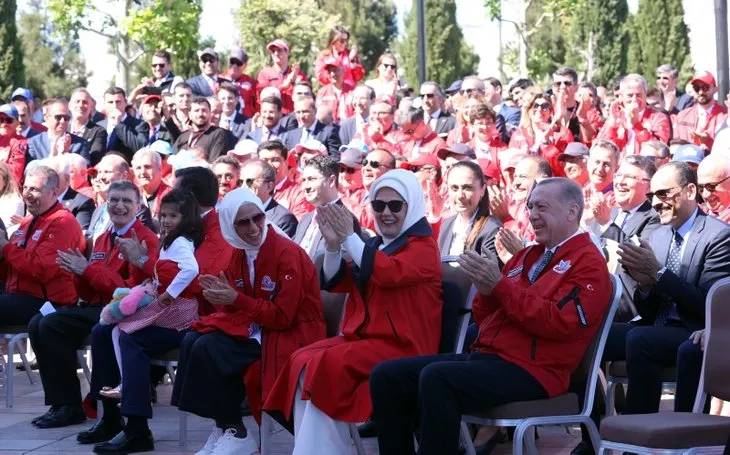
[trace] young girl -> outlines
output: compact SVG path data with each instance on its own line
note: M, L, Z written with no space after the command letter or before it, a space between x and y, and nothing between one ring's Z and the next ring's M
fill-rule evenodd
M159 217L161 237L159 258L154 267L155 273L154 283L158 296L153 302L120 321L111 333L120 373L122 373L122 365L119 339L121 331L132 333L151 325L178 330L186 330L198 317L198 304L192 293L186 290L199 273L198 265L194 255L195 248L203 241L203 231L199 205L192 195L185 189L174 189L164 196L161 202ZM106 397L118 399L121 397L122 385L112 388L105 387L100 393Z

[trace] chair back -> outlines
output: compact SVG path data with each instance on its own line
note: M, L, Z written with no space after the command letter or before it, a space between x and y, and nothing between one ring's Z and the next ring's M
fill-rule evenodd
M725 401L730 401L730 364L727 360L727 354L730 349L730 304L730 278L725 278L716 282L711 288L708 293L707 299L705 343L702 374L698 395L707 394Z
M476 294L476 290L471 281L458 264L455 257L446 256L441 259L442 279L442 331L439 349L439 353L459 353L463 351L463 346L470 319L472 303Z
M587 381L586 389L583 407L581 415L590 415L593 405L597 384L598 376L600 369L600 364L608 335L616 312L620 304L622 293L622 286L621 281L615 274L610 274L612 286L612 292L609 306L600 324L599 328L588 347L578 367L571 377L571 382L578 382Z
M336 293L332 293L321 289L320 294L322 303L324 318L326 326L326 333L327 337L332 337L340 334L340 328L344 307L348 294ZM315 258L315 266L320 274L324 261L324 253Z

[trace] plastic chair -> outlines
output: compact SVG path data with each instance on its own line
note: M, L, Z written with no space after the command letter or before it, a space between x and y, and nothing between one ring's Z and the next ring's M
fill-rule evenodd
M0 326L0 337L6 341L7 345L7 361L3 360L3 369L6 379L6 408L12 407L13 403L14 363L13 359L16 349L16 347L22 361L31 384L34 384L31 372L30 364L27 359L25 351L23 347L22 342L28 339L27 326Z

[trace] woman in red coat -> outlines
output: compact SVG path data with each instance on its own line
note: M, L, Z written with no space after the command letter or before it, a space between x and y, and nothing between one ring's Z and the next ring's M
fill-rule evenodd
M200 453L232 453L247 455L258 452L257 442L248 435L242 420L241 404L248 391L250 403L259 402L266 397L277 376L295 350L324 338L325 327L316 270L305 251L269 225L261 201L249 189L236 189L224 197L219 208L221 231L226 241L235 248L226 276L204 275L200 277L204 297L216 307L217 312L206 316L196 322L181 344L177 375L171 402L182 410L215 420L214 430ZM261 373L255 380L257 387L244 386L243 374L251 369Z
M351 89L354 89L358 82L364 78L365 74L365 69L361 64L358 55L358 49L356 45L347 48L350 38L350 34L345 27L338 25L333 28L330 32L327 47L318 56L315 63L315 74L322 87L332 82L326 64L327 60L331 58L336 59L343 71L343 83Z
M282 411L286 417L294 416L295 438L294 454L340 455L348 452L351 445L346 422L361 422L368 419L372 410L368 381L371 370L381 361L413 355L437 352L440 335L441 313L441 273L438 249L430 227L424 216L425 206L423 192L416 176L408 171L398 169L386 173L373 183L370 194L378 235L364 243L343 221L351 217L345 208L333 204L317 208L317 219L326 244L322 288L333 292L349 293L341 329L342 335L318 342L295 352L277 380L263 408L273 411ZM347 264L342 260L344 251L353 261Z

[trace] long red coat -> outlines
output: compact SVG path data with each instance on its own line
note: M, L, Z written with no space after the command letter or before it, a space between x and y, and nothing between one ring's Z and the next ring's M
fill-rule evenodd
M326 332L316 268L305 251L295 243L270 228L255 261L255 283L250 282L246 256L244 250L234 249L226 274L230 284L238 290L238 297L232 305L216 306L217 312L203 317L193 324L193 329L201 333L221 331L233 337L248 338L250 323L260 324L262 331L262 360L248 369L245 376L250 405L255 412L259 412L262 399L266 399L276 379L294 351L324 338Z
M357 271L343 264L336 276L322 286L332 292L349 293L342 325L343 335L323 340L295 352L281 373L263 409L282 411L286 417L291 415L300 373L306 368L304 379L304 397L310 400L324 413L337 420L351 422L365 421L371 415L372 409L368 380L371 370L380 362L391 359L437 353L441 329L441 272L438 247L425 217L413 226L408 232L381 250L377 249L381 237L372 238L366 245L361 266Z

